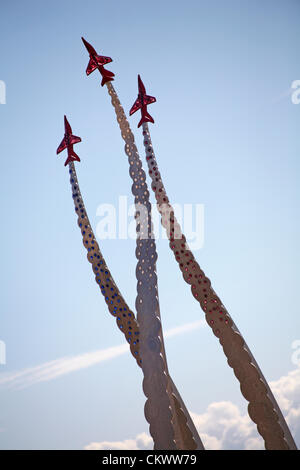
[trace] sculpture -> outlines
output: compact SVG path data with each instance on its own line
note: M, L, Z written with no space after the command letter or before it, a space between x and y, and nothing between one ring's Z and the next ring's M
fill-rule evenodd
M95 50L86 40L81 38L90 55L89 63L86 71L87 75L98 69L102 77L101 85L107 87L125 145L125 152L128 158L132 187L136 210L136 230L137 234L136 247L137 267L136 274L137 278L136 317L123 298L112 277L103 257L91 227L80 191L74 163L80 159L73 151L73 144L80 142L80 138L72 135L71 128L65 116L65 136L56 153L68 148L68 158L65 165L69 165L70 179L73 197L85 248L88 250L88 260L92 265L95 276L110 312L116 319L117 324L129 343L131 352L144 374L143 389L147 398L145 406L145 416L150 425L150 433L154 441L154 448L171 450L204 449L202 442L182 399L169 374L160 319L156 268L157 252L152 230L151 207L146 177L130 126L113 85L114 74L103 67L113 60L109 57L99 56ZM139 95L130 111L130 116L140 108L142 117L138 125L142 127L147 165L161 218L161 222L166 230L170 247L186 282L191 285L192 294L204 312L208 324L222 346L229 365L233 370L240 384L242 394L249 403L248 410L250 418L256 423L258 431L264 439L266 449L296 449L295 443L279 407L261 371L244 339L191 252L170 203L160 175L151 140L148 122L155 123L147 110L147 105L157 101L154 97L148 96L140 76L138 76Z

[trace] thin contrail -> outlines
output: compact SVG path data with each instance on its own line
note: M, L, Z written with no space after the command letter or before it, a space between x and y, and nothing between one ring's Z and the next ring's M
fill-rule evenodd
M73 356L67 356L57 359L35 366L0 375L0 387L7 387L15 389L22 389L38 383L52 380L64 375L113 359L129 352L129 345L125 343L120 345ZM192 331L207 324L204 320L193 322L166 330L165 337L168 338Z
M291 87L290 87L277 96L272 99L272 103L274 104L279 102L292 95L292 94L295 90Z

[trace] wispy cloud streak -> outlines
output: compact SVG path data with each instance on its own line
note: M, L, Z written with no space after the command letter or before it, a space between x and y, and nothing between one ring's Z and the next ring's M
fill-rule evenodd
M16 389L22 389L41 382L46 382L62 376L106 361L111 360L129 352L129 345L125 343L120 345L73 356L67 356L57 359L32 367L0 375L0 387L6 387ZM192 331L205 325L205 320L201 320L169 329L165 334L165 338L169 338Z

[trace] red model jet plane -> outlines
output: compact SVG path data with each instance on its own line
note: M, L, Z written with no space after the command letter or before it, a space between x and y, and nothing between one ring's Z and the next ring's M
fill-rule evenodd
M140 75L138 75L138 86L139 90L138 97L131 109L130 111L130 115L134 114L137 110L141 109L141 113L142 117L138 125L139 128L144 122L150 122L154 123L154 121L150 114L147 111L147 105L151 104L155 102L156 102L156 98L151 96L146 95L146 92L145 87L140 77Z
M76 136L72 135L72 130L70 125L65 115L64 117L65 131L64 137L62 141L57 150L57 154L58 154L67 148L68 153L68 157L64 165L66 166L69 163L75 161L80 161L80 159L73 149L73 145L77 143L81 142L81 138Z
M102 80L101 85L103 86L106 82L113 81L114 79L115 74L114 73L109 71L104 68L104 65L112 61L113 60L109 57L102 56L98 55L94 48L82 37L82 40L84 44L90 55L90 60L86 70L86 74L88 75L94 71L96 69L98 69L102 76Z

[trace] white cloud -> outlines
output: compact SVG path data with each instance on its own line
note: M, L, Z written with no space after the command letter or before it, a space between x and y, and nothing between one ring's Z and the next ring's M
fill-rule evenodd
M111 442L107 441L99 442L93 442L86 446L85 445L85 450L149 450L153 449L153 441L151 437L145 432L137 435L135 439L129 439L122 441L115 441Z
M49 381L70 373L76 371L98 364L105 361L113 359L129 352L129 345L125 343L120 345L104 349L102 349L74 356L69 356L50 361L36 366L9 373L1 374L0 381L0 386L5 386L20 389L36 384L36 383ZM166 338L175 336L189 332L207 324L203 319L195 322L189 323L167 330L164 335Z
M300 366L298 368L289 372L286 376L282 376L279 380L271 382L270 386L279 405L285 417L296 442L300 447Z
M238 407L232 403L224 401L210 404L204 414L190 413L206 450L237 449L263 449L263 443L257 433L256 428L247 415L242 415ZM122 441L109 442L105 441L101 442L93 442L84 447L87 450L141 450L153 448L153 442L150 436L145 433L137 435L135 439L126 439Z
M255 425L250 419L247 414L242 414L240 410L236 405L229 401L211 403L203 414L190 413L204 445L207 450L235 449L238 450L260 450L264 449L264 445L263 440L258 433ZM300 367L275 381L270 383L272 390L278 401L284 415L288 423L297 445L300 446ZM85 449L93 450L94 449L102 450L106 449L139 450L153 448L153 442L150 436L145 433L137 435L135 439L131 439L117 442L94 442L86 446Z
M205 413L199 414L191 413L193 419L200 436L206 449L210 450L225 449L256 449L263 448L262 440L258 434L254 424L246 414L243 415L238 407L230 401L225 401L221 402L216 402L209 405Z

